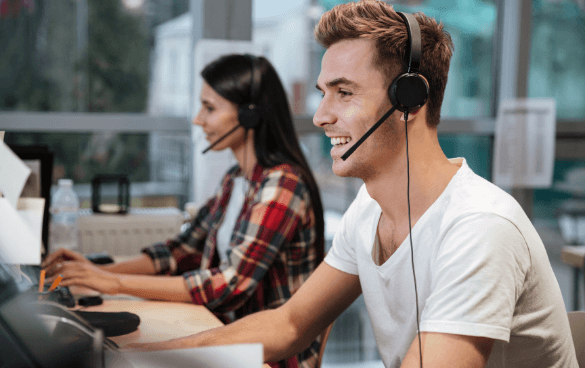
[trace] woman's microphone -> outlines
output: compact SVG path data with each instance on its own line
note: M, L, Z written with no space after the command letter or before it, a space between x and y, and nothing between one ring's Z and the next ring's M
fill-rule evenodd
M232 129L228 132L222 136L216 141L209 146L209 147L205 149L202 153L203 154L207 153L208 151L218 144L226 138L231 134L236 131L239 127L244 127L239 124Z

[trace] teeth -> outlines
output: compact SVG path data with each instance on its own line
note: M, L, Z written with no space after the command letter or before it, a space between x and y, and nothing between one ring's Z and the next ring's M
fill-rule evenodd
M351 142L351 138L349 137L333 137L335 138L331 138L331 143L333 146L342 145Z

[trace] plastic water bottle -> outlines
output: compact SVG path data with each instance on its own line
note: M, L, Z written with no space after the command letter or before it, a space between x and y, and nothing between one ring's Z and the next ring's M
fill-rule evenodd
M78 220L79 200L72 188L73 182L71 179L60 179L58 182L59 189L55 193L50 209L51 217L49 248L52 253L60 248L75 250L79 250L78 237Z

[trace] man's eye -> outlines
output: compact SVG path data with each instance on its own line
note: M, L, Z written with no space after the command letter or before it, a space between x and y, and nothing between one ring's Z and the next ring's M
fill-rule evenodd
M352 93L348 91L343 90L339 90L338 93L343 97L347 97L352 95Z
M206 110L209 112L211 112L215 109L213 107L207 106L206 105Z

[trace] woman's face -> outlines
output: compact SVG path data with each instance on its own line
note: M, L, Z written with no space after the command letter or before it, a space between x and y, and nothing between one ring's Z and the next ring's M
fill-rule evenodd
M239 124L238 117L238 106L232 102L222 97L204 81L201 93L201 101L202 105L200 110L193 122L196 125L201 126L210 145L215 142L221 137ZM240 146L244 144L244 137L245 133L244 129L237 129L220 143L212 149L218 151L228 148L235 150Z

